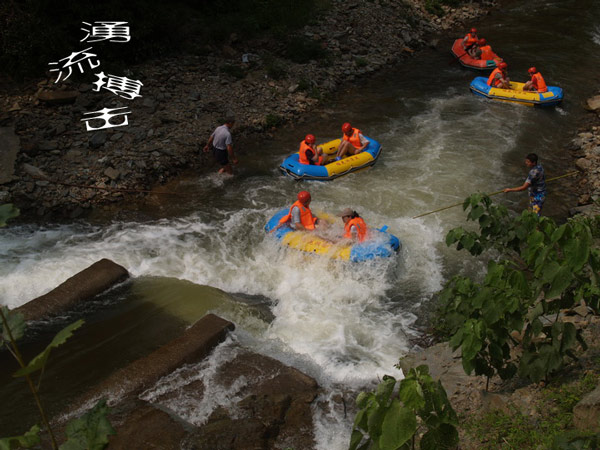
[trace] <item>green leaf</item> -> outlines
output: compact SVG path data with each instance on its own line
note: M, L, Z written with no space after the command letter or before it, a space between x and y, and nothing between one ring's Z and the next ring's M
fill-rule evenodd
M16 342L23 336L26 328L26 323L23 314L19 312L10 310L6 307L2 306L2 311L6 319L11 333ZM10 340L8 330L4 328L3 324L0 320L0 329L2 332L1 337L3 341L9 342Z
M368 420L367 421L367 430L370 437L375 441L377 441L381 435L382 431L381 429L382 425L383 419L389 407L381 405L376 402L373 402L367 411Z
M417 429L417 422L415 414L409 409L402 406L398 400L394 399L384 418L382 428L382 433L378 443L381 450L395 450L410 440Z
M561 239L564 234L567 227L566 223L562 225L556 229L554 231L551 236L551 243L555 243Z
M356 399L356 405L361 409L366 407L369 399L372 395L372 394L365 392L360 392Z
M459 440L458 430L453 426L448 424L442 424L437 428L431 429L426 433L423 436L420 443L420 448L423 450L446 450L455 448L458 444Z
M588 260L590 255L591 236L587 233L579 233L577 237L572 240L568 241L564 248L564 251L567 263L572 269L573 271L577 272L582 269Z
M93 450L103 450L109 441L107 436L116 434L106 416L109 412L109 408L106 405L106 400L102 399L89 411L81 417L70 422L66 428L67 441L60 446L58 450L80 450L84 449Z
M485 211L484 207L480 205L477 205L473 207L467 217L474 221L478 219L483 215Z
M66 340L72 336L73 331L81 327L85 321L79 320L64 328L56 334L51 343L47 346L45 350L32 359L26 367L19 370L12 375L15 377L20 377L25 376L42 369L45 365L52 349L58 347L63 344Z
M358 430L354 430L351 435L350 445L349 446L349 450L356 450L358 446L361 442L363 440L364 436L362 432Z
M416 410L423 408L425 405L425 401L423 391L418 381L414 379L405 379L400 382L399 396L405 406L411 409Z
M559 297L563 292L570 284L573 278L573 273L571 268L565 265L560 267L560 268L552 280L550 285L550 289L545 293L545 297L548 299Z
M0 206L0 227L5 227L8 220L17 217L20 213L19 209L12 204L4 204Z
M39 438L40 427L37 425L33 425L26 433L20 436L9 437L7 438L0 438L0 450L10 450L18 448L30 448L40 443L40 436Z
M377 398L379 403L386 406L393 392L396 382L395 378L391 377L392 376L385 375L382 382L378 385L376 393Z

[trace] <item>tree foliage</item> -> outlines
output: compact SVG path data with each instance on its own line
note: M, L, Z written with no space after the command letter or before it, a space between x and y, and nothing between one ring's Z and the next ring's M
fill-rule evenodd
M51 350L62 345L72 336L74 331L83 325L83 320L76 321L58 332L50 343L43 351L26 363L23 359L17 343L25 334L26 324L23 315L4 306L0 306L0 348L6 346L10 352L14 356L21 368L14 373L13 377L23 377L26 381L38 407L42 421L48 432L53 449L68 450L102 450L108 442L108 436L115 433L107 417L109 411L104 400L100 400L93 409L85 413L82 417L75 419L68 424L66 429L67 441L58 448L56 441L40 399L39 392L42 376L47 363ZM38 425L34 425L23 435L5 438L0 438L0 450L9 450L17 448L31 448L40 442L40 433L41 429ZM33 383L32 375L36 372L40 372L37 385Z
M551 219L526 211L516 217L511 217L504 206L493 204L488 195L474 194L463 203L463 209L468 210L467 219L478 224L478 231L469 231L461 227L450 230L445 238L448 246L456 244L458 250L465 249L473 255L481 255L486 249L499 256L488 260L486 277L479 283L460 275L449 281L440 296L444 326L452 336L449 343L453 349L461 348L463 366L466 372L490 377L497 373L504 380L517 373L534 381L545 379L562 367L566 356L574 357L573 351L578 342L585 348L585 343L573 324L559 321L560 310L575 307L583 302L597 313L600 308L600 288L598 282L600 267L600 251L593 247L593 233L597 231L597 219L575 218L559 226ZM517 342L514 337L521 337L521 353L515 354L511 350Z
M437 450L453 448L458 444L457 417L448 400L445 390L439 381L435 382L429 374L428 367L423 365L409 371L405 378L398 382L395 378L385 375L375 392L359 394L356 401L359 411L355 418L349 450L390 450L415 448L416 437L424 430L420 443L420 449Z

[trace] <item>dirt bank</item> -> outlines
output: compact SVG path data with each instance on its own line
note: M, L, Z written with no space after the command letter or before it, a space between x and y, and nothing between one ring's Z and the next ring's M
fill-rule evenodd
M74 218L85 215L93 208L138 196L188 169L203 171L214 163L199 150L210 133L227 114L236 116L235 138L238 146L250 137L256 140L287 120L299 120L318 105L321 98L356 80L408 58L422 47L436 44L435 36L455 27L460 34L463 27L495 6L493 2L468 3L457 8L443 7L447 13L441 18L426 12L424 0L349 1L333 0L327 13L299 31L299 37L319 44L323 58L300 64L285 58L282 43L269 39L242 41L233 33L221 48L206 48L203 55L180 55L128 68L128 78L142 81L141 97L128 102L107 91L95 92L91 73L84 82L74 76L56 85L56 74L48 72L47 77L16 86L5 82L0 101L0 136L5 146L0 171L0 203L13 202L21 209L23 218ZM89 133L81 119L87 111L129 106L129 125Z

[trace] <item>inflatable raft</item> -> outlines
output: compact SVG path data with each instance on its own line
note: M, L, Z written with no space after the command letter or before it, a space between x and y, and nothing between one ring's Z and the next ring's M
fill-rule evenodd
M499 61L502 59L494 53L496 59L486 60L476 59L469 55L469 53L464 50L462 44L463 38L458 38L454 43L451 49L452 54L456 57L463 66L469 68L477 70L491 70L497 67L497 60Z
M386 257L390 257L400 250L401 244L397 237L387 232L387 225L379 229L369 229L368 239L361 243L349 243L343 241L338 244L321 237L312 232L300 231L295 231L288 224L276 229L280 219L289 212L289 208L285 208L274 215L265 226L265 231L281 241L283 245L302 251L322 255L334 259L338 259L355 262L359 262Z
M333 160L324 166L303 164L299 163L299 153L297 152L286 158L280 166L283 173L292 177L298 180L331 180L353 172L367 168L371 166L375 163L381 152L381 145L375 140L364 136L370 142L361 153L344 157L342 160L338 161ZM337 139L321 145L325 154L331 155L335 155L342 139Z
M476 94L490 99L521 104L529 106L535 106L539 107L546 106L554 106L560 103L563 98L563 92L562 88L552 86L548 86L548 91L543 93L528 91L523 91L524 83L515 82L511 82L512 89L505 89L495 88L487 85L487 77L476 77L470 84L471 91Z

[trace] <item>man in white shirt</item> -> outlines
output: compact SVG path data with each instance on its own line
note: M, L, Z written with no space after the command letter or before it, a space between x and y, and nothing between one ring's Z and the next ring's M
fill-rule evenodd
M238 160L236 159L233 151L232 138L230 130L236 121L232 118L228 118L223 125L216 128L209 138L207 143L204 148L204 152L208 152L212 149L213 156L222 167L219 171L219 173L224 173L233 174L233 170L230 163L237 164Z

